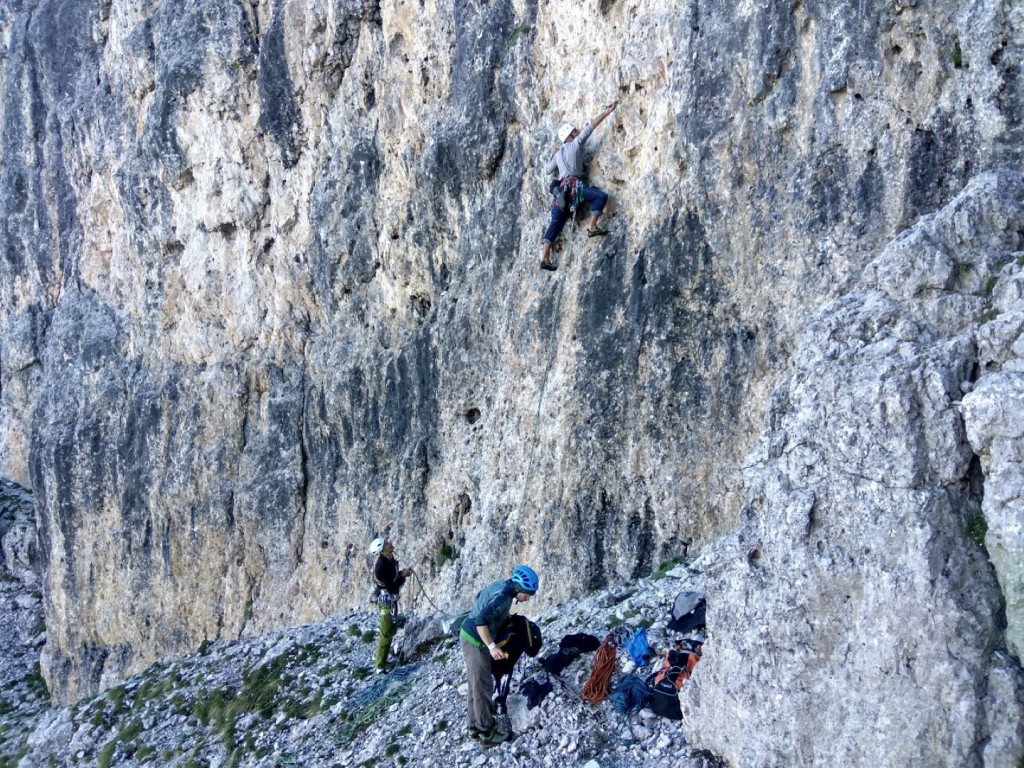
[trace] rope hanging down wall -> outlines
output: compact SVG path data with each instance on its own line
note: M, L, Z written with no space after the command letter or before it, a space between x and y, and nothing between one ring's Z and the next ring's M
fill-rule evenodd
M555 336L560 316L560 307L563 291L562 271L559 271L557 292L551 324L547 342L548 354L541 380L527 465L524 481L521 503L514 519L518 519L524 511L531 480L535 453L539 437L540 416L548 377L556 351ZM563 263L569 261L572 251L572 246L577 230L575 204L572 210L572 225L569 240L569 248Z

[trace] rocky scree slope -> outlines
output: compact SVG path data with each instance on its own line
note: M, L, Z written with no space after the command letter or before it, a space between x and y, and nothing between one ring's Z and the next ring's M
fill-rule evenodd
M539 673L539 664L525 655L519 662L508 702L513 741L494 748L484 748L469 738L465 726L465 669L456 641L441 632L439 617L411 614L395 639L395 648L405 663L383 678L372 673L376 617L364 611L246 641L212 643L183 659L154 667L95 697L67 706L3 718L20 729L4 748L17 751L11 764L83 766L299 766L343 768L369 766L444 766L448 765L544 767L586 764L603 768L638 765L714 768L722 764L710 754L689 748L678 723L644 710L627 724L608 701L595 705L582 701L577 693L592 671L595 653L584 654L563 673L571 691L558 686L533 710L516 690L520 681ZM699 570L681 565L657 581L643 580L617 589L601 591L538 618L547 643L541 655L555 651L563 635L585 631L603 638L611 628L648 625L651 642L666 649L677 635L664 628L674 594L700 585ZM631 669L628 654L619 651L620 669ZM429 611L429 605L419 596L408 602Z
M38 557L34 520L34 509L31 494L13 483L0 480L0 543L2 550L0 561L0 682L0 766L13 765L23 753L27 738L41 718L50 710L49 693L39 667L40 649L45 640L41 594L39 590Z

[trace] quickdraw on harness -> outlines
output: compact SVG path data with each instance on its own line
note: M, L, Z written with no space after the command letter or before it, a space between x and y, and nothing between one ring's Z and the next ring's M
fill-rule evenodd
M380 588L377 597L377 603L383 611L386 606L390 606L390 612L392 616L397 616L398 612L398 595L393 595L382 588Z
M567 206L570 213L575 213L579 204L582 202L582 190L584 185L582 180L574 176L567 176L560 181L552 183L551 188L553 199L553 205L564 210Z

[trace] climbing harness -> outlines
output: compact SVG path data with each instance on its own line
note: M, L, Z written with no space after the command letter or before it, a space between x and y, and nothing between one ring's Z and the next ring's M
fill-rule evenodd
M575 217L576 212L579 205L582 201L582 190L584 185L582 180L574 176L566 176L559 184L564 200L568 206L570 216Z
M398 615L398 597L381 588L378 593L377 602L383 614L385 608L389 606L390 613L394 617Z

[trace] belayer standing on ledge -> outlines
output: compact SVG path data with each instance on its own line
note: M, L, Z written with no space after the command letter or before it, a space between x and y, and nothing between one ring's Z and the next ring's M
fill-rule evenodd
M496 727L496 707L492 697L494 682L491 662L505 659L506 655L496 642L497 635L508 620L512 602L526 603L536 592L540 583L537 575L529 566L519 565L514 570L511 578L495 582L479 592L472 609L462 625L460 632L460 642L468 674L468 708L470 737L489 747L507 741L510 735Z
M554 271L556 267L550 260L551 246L560 233L574 208L576 199L590 203L591 217L587 232L590 237L607 235L607 231L599 227L598 222L609 196L604 191L586 184L583 168L581 148L598 125L616 109L618 104L616 99L604 111L594 117L579 131L570 122L559 126L557 137L560 144L552 149L552 156L543 169L546 176L557 172L558 181L551 184L550 189L554 198L551 211L551 221L544 235L543 242L541 268Z
M375 658L375 669L378 674L384 674L387 670L387 660L396 630L395 621L397 617L399 592L405 581L413 572L411 568L399 570L393 543L387 537L379 537L372 542L370 552L378 555L373 571L373 577L378 590L377 599L380 615L380 629Z

